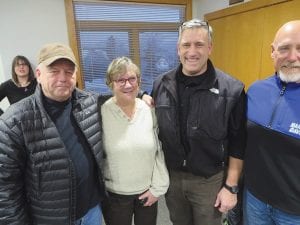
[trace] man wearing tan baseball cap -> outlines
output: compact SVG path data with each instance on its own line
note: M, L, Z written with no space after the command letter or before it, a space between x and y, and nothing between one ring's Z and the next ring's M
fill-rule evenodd
M70 47L63 44L57 43L51 43L43 46L40 51L38 57L38 64L42 63L47 66L51 65L53 62L57 60L62 58L67 59L74 63L77 67L77 64L76 59Z
M44 95L49 98L56 101L65 101L70 98L74 89L76 85L76 79L77 63L74 55L71 49L67 46L63 44L57 43L51 43L43 46L39 52L38 57L38 65L36 69L36 75L37 81L41 86Z
M38 55L38 65L36 71L36 75L38 83L35 93L19 102L10 106L0 118L0 200L1 204L0 211L0 224L31 224L78 225L85 221L84 225L101 225L102 212L100 206L100 202L104 196L104 185L100 169L102 156L100 118L98 104L98 96L80 90L75 87L76 79L77 62L70 47L59 43L51 43L42 47Z

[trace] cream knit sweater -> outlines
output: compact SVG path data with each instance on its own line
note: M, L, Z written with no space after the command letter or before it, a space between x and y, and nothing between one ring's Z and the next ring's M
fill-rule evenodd
M108 191L119 194L128 195L139 194L149 189L152 194L157 197L166 193L169 185L169 176L165 165L164 156L157 135L157 125L155 116L150 107L145 104L142 100L136 98L136 111L131 121L114 101L112 97L102 105L101 110L103 126L103 136L104 148L106 157L104 161L104 170L105 184Z

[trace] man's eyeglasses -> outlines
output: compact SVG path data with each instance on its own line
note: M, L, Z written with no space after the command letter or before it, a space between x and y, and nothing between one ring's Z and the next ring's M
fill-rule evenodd
M197 20L199 19L192 19L194 20L187 21L182 23L180 27L181 29L188 28L197 27L201 27L203 26L208 27L209 25L207 21Z
M126 79L125 78L121 78L116 80L113 80L120 86L125 86L125 85L127 81L132 85L136 84L137 82L137 77L130 77Z
M195 27L204 27L208 32L210 38L212 34L212 30L207 21L203 21L198 19L193 19L182 23L179 28L179 34L181 34L184 30L189 29Z

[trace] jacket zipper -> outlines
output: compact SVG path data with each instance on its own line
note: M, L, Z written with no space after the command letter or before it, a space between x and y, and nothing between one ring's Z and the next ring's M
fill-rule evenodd
M266 126L269 128L271 128L273 124L276 113L277 113L278 107L279 106L282 99L282 97L284 94L286 90L286 85L284 84L281 89L280 92L280 94L275 105L272 113L271 118L268 125Z
M225 165L225 150L223 142L221 145L222 159L223 157L222 162L222 167L226 166Z
M71 203L70 208L70 224L73 224L75 220L75 215L74 208L72 208L76 206L75 190L75 186L73 180L75 175L74 174L74 169L72 160L70 158L68 159L69 163L70 182L70 199Z

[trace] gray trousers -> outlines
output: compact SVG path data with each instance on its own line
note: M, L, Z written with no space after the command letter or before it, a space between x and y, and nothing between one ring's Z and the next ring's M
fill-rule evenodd
M222 186L223 181L224 177L224 172L221 172L209 178L205 178L200 176L196 176L190 173L178 171L170 170L170 185L168 191L166 195L166 203L170 213L170 218L173 224L174 225L221 225L221 218L222 214L214 206L217 195Z

